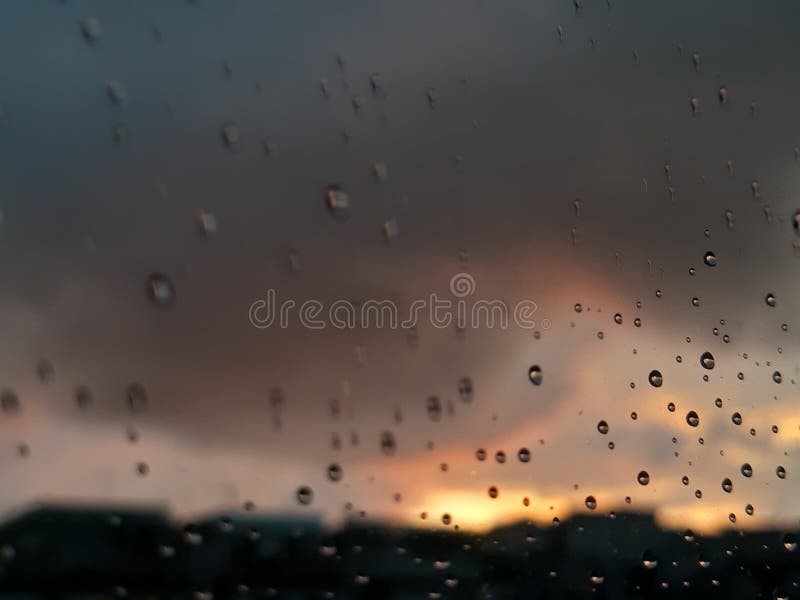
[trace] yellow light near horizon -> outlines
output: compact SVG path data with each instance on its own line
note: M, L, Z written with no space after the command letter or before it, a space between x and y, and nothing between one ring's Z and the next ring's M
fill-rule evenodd
M536 496L521 488L501 488L497 498L491 499L486 489L478 491L473 488L462 488L427 492L423 497L423 501L414 506L410 519L416 524L421 513L427 513L427 521L432 525L445 528L457 525L461 530L481 533L503 525L529 520L543 526L551 524L554 517L564 520L573 513L570 503L561 499ZM451 515L452 524L448 526L441 521L444 514ZM526 496L529 500L529 506L523 506L523 500Z

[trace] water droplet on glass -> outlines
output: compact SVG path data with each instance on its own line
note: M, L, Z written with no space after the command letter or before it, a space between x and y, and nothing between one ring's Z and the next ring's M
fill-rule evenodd
M648 485L650 481L650 477L648 472L646 471L640 471L637 476L637 480L639 484L644 486Z
M396 451L396 442L395 437L393 433L389 431L385 431L381 433L380 442L380 446L381 452L385 455L389 456L393 455Z
M645 550L642 556L641 562L643 567L648 570L652 570L657 567L658 563L655 557L651 551Z
M343 471L340 465L336 463L334 463L329 466L327 470L328 478L333 482L337 482L341 480L343 476Z
M55 377L55 368L51 361L44 359L40 359L36 364L36 371L37 377L41 383L50 383Z
M758 180L759 179L754 179L751 183L751 189L752 195L754 199L758 199L760 196L760 184Z
M391 243L395 241L399 234L399 227L397 221L394 219L390 219L385 221L382 228L384 238L387 243Z
M721 484L722 489L727 493L731 493L733 485L731 480L728 478L724 478Z
M0 405L4 413L11 415L16 414L20 412L20 403L17 395L13 390L5 389L0 392Z
M708 267L713 267L717 265L717 259L714 253L709 251L704 254L704 262Z
M660 371L656 370L652 370L649 374L648 378L649 382L652 386L657 388L663 386L663 377Z
M140 413L145 411L147 407L148 401L146 390L141 384L134 383L129 385L126 391L126 396L129 409L135 413Z
M125 86L122 82L114 80L106 81L108 95L111 102L115 105L120 105L127 99L127 92Z
M720 105L725 105L728 100L728 88L724 85L720 85L718 92L718 97Z
M701 355L700 359L700 363L703 368L710 370L714 368L715 364L715 360L713 356L710 352L706 351Z
M765 301L768 306L771 307L775 307L776 305L776 298L773 293L768 293L765 297Z
M541 385L543 377L541 368L537 365L532 365L529 370L529 379L532 384L537 386Z
M439 93L437 89L433 87L429 87L427 90L426 95L430 108L435 108L435 107L439 100Z
M99 39L103 33L103 27L100 21L95 17L90 17L83 20L81 24L81 29L83 36L87 43L91 44Z
M174 285L172 281L167 275L160 273L153 273L148 276L146 288L148 296L153 304L162 307L170 306L174 303L176 294Z
M237 148L240 140L239 128L234 122L228 121L221 126L220 133L222 140L226 147L232 150Z
M686 420L689 425L696 428L699 424L699 417L696 411L689 411L686 416Z
M349 218L351 210L351 205L349 195L344 191L342 187L336 184L331 184L326 189L325 196L326 204L332 216L337 220L344 221Z
M313 492L311 488L307 486L300 486L296 491L296 498L298 502L302 505L308 505L312 502L313 498Z
M88 387L84 386L78 386L75 391L75 401L78 408L82 410L88 409L91 405L93 400L93 395L91 391Z
M215 215L206 211L201 211L197 218L198 230L203 237L210 238L217 234L218 227L217 220Z
M604 576L597 570L595 570L591 575L590 580L593 585L600 585L604 583Z

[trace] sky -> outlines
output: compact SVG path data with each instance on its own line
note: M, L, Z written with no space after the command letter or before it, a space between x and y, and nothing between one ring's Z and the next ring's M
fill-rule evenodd
M0 413L0 514L10 515L36 501L143 503L162 505L183 519L253 503L264 512L307 514L334 524L358 513L399 525L441 527L446 512L460 528L478 530L521 518L544 524L586 509L586 496L597 499L596 512L651 510L664 526L714 532L724 528L796 527L800 429L796 387L800 240L792 225L799 183L796 57L799 10L794 3L586 0L580 11L568 0L404 2L211 3L7 2L0 5L0 210L0 387L18 394L20 411ZM414 346L407 330L252 327L247 310L272 289L281 300L332 302L395 299L406 306L433 293L451 299L450 278L467 272L476 285L468 300L533 301L537 329L438 328L421 322ZM151 273L166 273L176 290L172 306L155 306L145 288ZM349 219L335 219L326 207L325 189L338 184L350 200ZM132 382L146 388L147 409L134 414L125 401ZM217 233L201 236L197 220L204 211L215 216ZM82 35L81 23L95 17L103 31L91 42ZM445 413L434 422L425 408L430 396L441 399ZM92 390L92 404L81 409L74 400L78 385ZM459 398L458 381L467 376L475 387L469 403ZM221 130L228 122L236 126L237 144L224 144ZM35 366L50 360L55 376L42 382ZM532 364L542 367L543 383L534 387L527 376ZM380 451L385 431L397 440L394 455ZM300 485L314 490L310 506L296 501ZM278 419L270 400L276 387L284 399ZM333 462L344 470L341 482L326 476ZM664 375L661 388L647 382L653 368ZM712 371L699 364L706 350L716 358ZM398 234L387 243L382 228L395 222ZM700 416L697 428L686 424L690 409ZM516 459L519 448L531 450L529 463ZM124 96L113 102L109 82Z

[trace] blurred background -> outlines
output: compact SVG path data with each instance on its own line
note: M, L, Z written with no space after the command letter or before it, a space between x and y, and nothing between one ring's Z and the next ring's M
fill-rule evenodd
M800 147L797 115L800 8L794 2L607 0L375 2L12 2L0 3L0 494L0 590L7 597L115 596L336 598L665 596L798 597L798 441L797 343ZM433 323L426 314L412 327L305 327L297 315L301 303L392 301L402 316L433 293L444 299L533 305L531 327ZM252 312L270 294L295 304L287 325L255 326ZM467 298L453 292L455 276L472 282Z

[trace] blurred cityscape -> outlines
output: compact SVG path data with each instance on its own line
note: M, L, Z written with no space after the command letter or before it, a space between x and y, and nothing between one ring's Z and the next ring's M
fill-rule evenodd
M449 530L408 530L355 520L336 531L326 531L318 520L248 512L213 516L191 524L174 522L161 508L41 505L17 515L0 527L0 595L4 598L274 598L297 599L326 598L352 599L521 598L788 598L799 597L800 557L793 532L766 531L758 533L727 532L718 537L699 537L690 531L678 532L661 530L650 514L582 515L545 529L522 522L479 535Z

